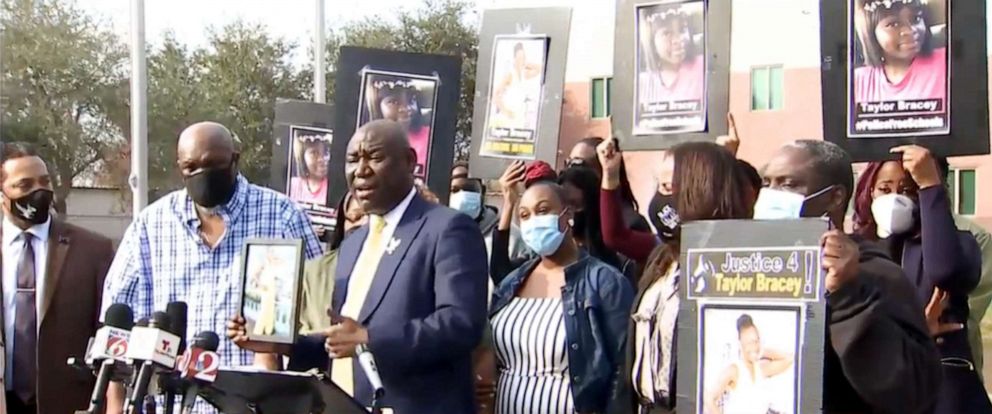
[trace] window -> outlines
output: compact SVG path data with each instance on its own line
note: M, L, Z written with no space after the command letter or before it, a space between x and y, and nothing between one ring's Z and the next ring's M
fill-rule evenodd
M783 88L784 74L782 66L764 66L752 68L751 75L751 111L779 110L783 108L784 101Z
M591 118L608 118L611 114L610 100L612 85L612 77L605 78L595 78L591 80L591 95L590 99L591 105Z
M976 171L972 169L968 170L964 169L952 169L947 178L948 191L952 202L952 209L956 214L967 215L974 215L976 211L976 194L977 182Z

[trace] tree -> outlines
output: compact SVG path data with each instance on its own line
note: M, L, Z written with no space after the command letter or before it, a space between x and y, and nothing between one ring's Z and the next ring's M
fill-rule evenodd
M4 141L23 141L35 144L48 164L56 194L56 210L65 213L65 199L71 190L73 179L94 163L102 159L107 152L121 144L121 133L105 114L120 110L126 90L125 72L127 64L126 49L112 32L102 29L95 20L69 3L53 1L3 0L0 4L0 35L4 57L2 61L3 108L0 112L0 138Z
M206 47L191 50L178 42L172 34L167 33L161 45L148 53L148 113L149 185L152 200L183 185L176 168L176 145L178 137L184 128L198 121L216 121L225 125L240 139L240 170L251 182L268 183L275 99L280 98L303 98L307 90L306 81L288 62L295 45L269 35L261 25L236 21L217 30L209 29ZM122 130L128 131L129 117L126 112L113 117ZM129 168L128 164L118 162L113 177L127 177L120 169ZM118 185L126 188L126 181L118 178ZM129 154L126 148L122 153L125 160Z
M329 68L336 68L339 46L346 45L367 47L418 53L455 55L462 58L461 90L458 110L455 154L458 159L467 159L471 134L478 46L478 35L475 28L468 23L468 16L474 12L474 4L464 0L424 0L420 8L413 10L400 10L394 22L380 16L349 23L339 30L332 31L328 38L326 54ZM328 76L328 85L333 85L333 71ZM333 95L333 90L329 90L329 100Z
M215 111L213 119L223 123L239 136L241 143L240 167L243 174L256 183L267 183L270 171L275 103L277 98L305 99L310 90L307 80L289 62L289 57L295 48L294 44L270 36L263 26L239 21L226 26L219 31L210 30L208 48L198 52L196 61L202 76L200 87L205 95L204 104Z

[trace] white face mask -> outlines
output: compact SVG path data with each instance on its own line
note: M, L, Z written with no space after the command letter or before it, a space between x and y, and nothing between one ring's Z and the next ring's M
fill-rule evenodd
M871 208L872 214L876 224L877 234L880 238L887 238L893 235L899 235L907 232L911 230L915 223L915 219L914 214L917 206L913 200L906 196L898 194L888 194L877 198L873 202Z
M802 210L806 201L817 197L831 190L834 186L829 186L808 196L787 191L774 189L766 187L761 189L754 207L754 219L763 220L796 219L802 217Z
M474 219L479 217L483 207L482 194L480 193L463 190L453 193L451 193L449 197L449 207L459 211L468 215Z
M805 199L802 195L786 191L769 188L761 188L754 207L754 219L766 220L792 219L801 217L801 212Z

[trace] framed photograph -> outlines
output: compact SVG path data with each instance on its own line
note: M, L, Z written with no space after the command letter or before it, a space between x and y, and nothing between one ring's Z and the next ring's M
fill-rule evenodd
M924 146L942 157L989 154L988 77L986 3L956 0L820 0L820 37L823 138L836 143L850 153L856 162L895 160L889 150L896 146L914 144Z
M330 152L333 139L333 130L294 125L289 128L291 136L287 175L288 179L286 185L288 197L297 203L321 206L328 206L329 170Z
M347 161L347 148L357 129L372 121L385 119L400 123L407 131L410 144L417 156L414 178L417 184L429 187L445 205L450 185L451 168L454 158L461 76L461 59L456 56L421 54L345 46L340 48L335 79L335 134L338 138L332 142L331 162L330 201L337 202L347 193L348 189L344 168Z
M488 107L481 151L482 156L516 159L534 160L535 154L543 91L547 52L548 37L539 35L498 35L494 41L493 56Z
M951 27L948 17L949 0L848 0L848 45L850 49L848 55L848 136L852 138L867 138L934 135L947 135L950 131L951 106L950 73L951 45L948 40Z
M707 87L706 48L706 8L703 0L684 0L679 1L637 5L636 9L634 87L633 135L660 135L685 132L701 132L706 130Z
M410 144L417 154L417 164L414 175L422 180L426 179L429 163L435 114L434 107L437 100L437 88L439 80L437 77L427 77L414 74L371 70L365 70L363 74L357 129L371 121L385 119L398 122L407 129Z
M249 239L244 245L241 258L242 295L239 308L241 316L245 319L247 334L251 340L272 343L294 343L298 332L299 304L302 278L303 252L302 240L264 239Z
M717 305L702 305L699 320L699 376L697 414L735 413L774 414L799 414L800 388L801 327L799 307L772 307Z

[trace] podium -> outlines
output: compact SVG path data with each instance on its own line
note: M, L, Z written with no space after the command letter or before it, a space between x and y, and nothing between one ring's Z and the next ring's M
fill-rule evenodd
M203 385L198 396L225 414L370 414L367 409L334 384L322 374L290 372L279 372L248 370L225 370L221 369L213 383Z

